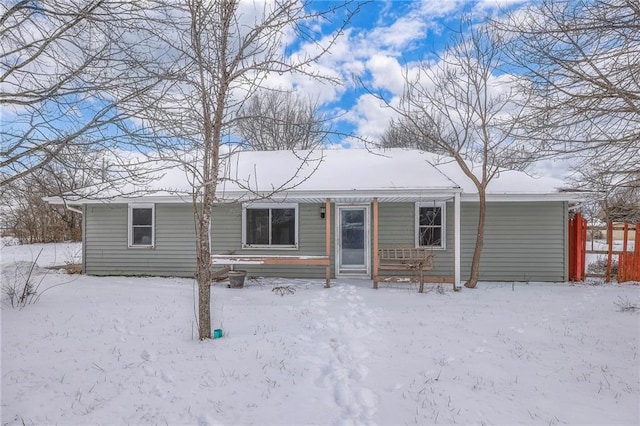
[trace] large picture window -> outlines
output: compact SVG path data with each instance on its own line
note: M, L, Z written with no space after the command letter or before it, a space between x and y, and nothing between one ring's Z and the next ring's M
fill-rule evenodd
M129 247L154 247L154 224L155 218L154 205L150 204L151 205L129 205L128 213L129 233Z
M446 229L445 222L446 216L445 207L445 203L441 202L425 202L416 204L416 247L425 247L437 249L445 249Z
M244 206L243 212L243 247L262 247L293 248L297 248L297 205L293 204L276 204L272 205L258 204Z

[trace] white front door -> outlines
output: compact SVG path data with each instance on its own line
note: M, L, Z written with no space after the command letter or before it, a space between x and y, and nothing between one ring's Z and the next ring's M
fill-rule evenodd
M336 239L337 275L357 275L366 276L370 275L370 263L369 206L337 206L337 227L336 234L338 238Z

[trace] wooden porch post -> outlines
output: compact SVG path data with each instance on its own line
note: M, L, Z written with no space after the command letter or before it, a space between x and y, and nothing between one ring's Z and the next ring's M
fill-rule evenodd
M461 246L460 248L461 241L461 234L460 223L461 219L460 204L460 193L455 191L454 196L454 272L454 276L453 285L455 290L460 286L461 276Z
M325 269L325 288L330 288L331 274L331 199L327 198L325 202L325 254L329 261Z
M378 213L378 197L373 198L372 207L372 239L373 263L372 267L373 283L373 288L376 289L378 288L377 283L377 278L379 271L379 259L378 252L379 248L378 233L378 220L379 222Z

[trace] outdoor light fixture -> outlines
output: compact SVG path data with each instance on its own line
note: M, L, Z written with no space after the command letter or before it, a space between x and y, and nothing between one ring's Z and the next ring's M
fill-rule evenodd
M326 212L326 208L325 206L321 206L320 209L320 218L324 219L325 217Z

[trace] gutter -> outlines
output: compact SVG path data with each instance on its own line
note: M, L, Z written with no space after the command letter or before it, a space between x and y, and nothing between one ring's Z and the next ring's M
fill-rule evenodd
M81 208L75 207L69 204L67 204L66 200L61 197L43 197L42 200L50 204L55 205L64 205L65 208L70 211L77 213L81 215L83 214Z
M82 210L79 209L70 205L65 204L65 208L68 210L73 212L78 213L81 215L83 214Z

